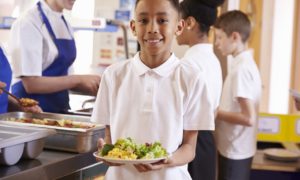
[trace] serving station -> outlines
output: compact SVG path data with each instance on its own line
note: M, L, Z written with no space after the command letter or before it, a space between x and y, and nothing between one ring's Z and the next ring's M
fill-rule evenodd
M98 177L105 173L108 167L101 163L97 163L92 153L97 150L97 141L99 137L104 137L104 126L90 122L90 117L60 114L44 113L37 114L20 112L13 112L0 115L0 179L39 179L85 179L88 177Z
M269 179L276 180L287 179L292 180L296 180L300 179L300 125L300 115L278 114L261 113L259 118L258 125L258 132L257 136L258 144L258 149L254 157L252 165L251 179L260 180Z

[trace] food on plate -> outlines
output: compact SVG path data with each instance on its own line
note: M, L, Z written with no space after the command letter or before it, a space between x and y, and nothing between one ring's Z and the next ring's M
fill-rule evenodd
M22 98L18 99L20 100L20 105L24 107L30 107L35 106L39 104L38 102L32 99L28 98Z
M166 157L168 156L166 149L161 146L161 143L157 142L152 143L138 144L135 143L132 138L127 138L123 139L118 139L114 145L110 144L105 144L103 148L99 151L99 155L104 157L120 159L126 159L130 160L139 159L152 159Z
M63 119L59 120L51 119L43 118L45 119L31 118L9 118L11 119L7 119L10 121L24 123L28 123L42 125L56 126L60 127L73 128L78 128L89 129L95 127L96 125L92 123L75 121L67 119Z

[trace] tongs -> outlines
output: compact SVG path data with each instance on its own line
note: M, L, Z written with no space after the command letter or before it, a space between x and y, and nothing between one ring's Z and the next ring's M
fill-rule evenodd
M19 98L5 89L6 88L0 88L3 92L9 95L15 99L22 107L29 107L33 106L38 105L38 102L32 99L28 98Z
M3 92L9 95L15 99L15 101L16 99L18 103L21 104L20 98L19 98L5 89L6 88L0 88Z

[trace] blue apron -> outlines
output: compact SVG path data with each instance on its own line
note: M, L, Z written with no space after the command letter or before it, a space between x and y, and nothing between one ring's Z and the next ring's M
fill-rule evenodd
M0 46L0 81L1 81L7 84L6 85L5 89L8 91L11 83L12 75L12 71L7 59L3 52L3 51ZM8 96L6 93L2 93L1 95L0 93L0 114L5 113L7 112L8 100Z
M41 7L41 3L38 1L37 5L41 16L52 39L58 50L58 55L51 65L44 70L43 69L42 76L54 77L57 76L64 76L68 74L68 70L74 61L76 57L76 49L75 42L73 38L71 40L67 39L57 39L47 18ZM13 85L12 90L14 94L20 97L26 97L34 99L38 101L43 111L47 112L51 112L55 113L64 112L68 109L70 109L69 102L69 97L68 90L65 90L53 93L45 94L27 94L24 88L22 81L21 81ZM70 33L69 28L64 18L62 17L63 20Z

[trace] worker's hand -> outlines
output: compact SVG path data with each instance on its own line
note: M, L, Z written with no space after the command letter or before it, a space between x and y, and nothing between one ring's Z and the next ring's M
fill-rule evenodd
M73 89L76 91L78 91L88 95L96 96L98 91L99 86L101 78L100 76L96 75L76 75L78 79L78 85Z
M101 161L105 164L109 166L120 166L124 164L114 163L108 162L100 158L96 157L96 159L98 162L102 162ZM101 151L105 144L105 142L103 138L99 138L97 143L98 151Z
M4 82L0 81L0 90L0 94L4 92L1 90L1 88L5 88L6 86L6 84Z
M36 105L35 106L27 107L21 107L21 110L25 112L39 113L43 112L40 106Z

